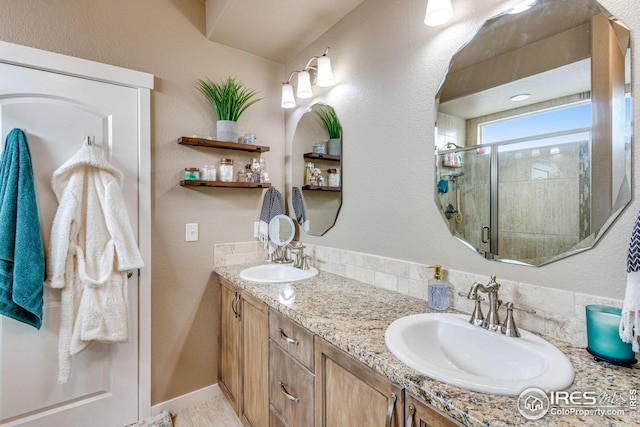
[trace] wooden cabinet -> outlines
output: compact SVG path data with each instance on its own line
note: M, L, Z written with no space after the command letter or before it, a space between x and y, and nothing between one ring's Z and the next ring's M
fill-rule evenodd
M270 409L272 422L271 427L296 427L300 426L313 427L314 419L313 334L301 326L271 309L269 318L270 340Z
M459 423L422 400L414 396L410 393L406 392L405 397L405 427L455 427L462 425Z
M239 397L241 393L240 384L241 373L240 370L240 350L241 336L239 310L239 305L240 297L239 292L234 285L219 277L220 321L220 343L219 366L219 385L235 412L239 414Z
M315 427L322 427L399 427L403 424L404 404L404 394L402 389L392 383L386 378L324 340L316 336L315 341L315 367L316 371L315 392Z
M449 427L462 425L451 418L392 383L385 377L303 327L218 276L221 320L219 370L219 386L246 427L381 427Z
M219 278L220 288L220 311L221 317L219 383L222 390L245 426L252 427L269 427L268 396L268 350L269 338L268 308L264 303L247 294L243 293L223 278Z

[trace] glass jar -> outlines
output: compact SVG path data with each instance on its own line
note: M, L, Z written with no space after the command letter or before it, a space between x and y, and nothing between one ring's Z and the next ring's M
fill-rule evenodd
M314 168L314 163L310 162L306 162L308 163L305 163L304 185L311 185L312 172Z
M331 187L339 187L340 185L340 177L339 170L334 168L332 169L328 169L328 186Z
M248 133L250 134L245 134L242 138L242 143L245 144L253 144L255 143L256 135L255 133Z
M184 174L184 178L185 180L194 181L200 180L200 173L199 168L195 168L191 167L193 168L185 168Z
M221 159L220 162L219 169L220 177L220 181L225 182L233 182L233 175L234 177L233 168L233 159Z
M313 147L313 152L317 154L325 154L326 152L326 144L324 143L315 143Z
M205 181L216 181L216 171L217 173L215 166L211 165L211 166L206 165L202 168L201 173L201 179Z
M262 173L262 168L260 162L261 158L253 158L252 161L250 168L252 173L252 182L257 183L259 184Z

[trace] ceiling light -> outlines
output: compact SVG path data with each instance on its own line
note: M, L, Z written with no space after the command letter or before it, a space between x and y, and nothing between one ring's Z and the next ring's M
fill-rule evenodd
M299 98L309 98L313 96L311 84L311 71L315 71L316 83L317 86L325 87L333 85L333 76L331 66L330 58L328 57L329 47L327 47L322 56L315 56L310 59L302 70L294 71L290 74L288 80L282 84L282 99L281 106L284 108L293 108L296 104L291 81L294 75L297 74L298 78L296 96ZM317 61L317 66L312 66L313 59Z
M531 94L528 94L524 93L522 94L518 94L511 97L510 98L511 101L522 101L527 99L531 97Z
M424 22L428 26L438 26L443 24L447 22L452 18L453 14L451 0L428 0Z

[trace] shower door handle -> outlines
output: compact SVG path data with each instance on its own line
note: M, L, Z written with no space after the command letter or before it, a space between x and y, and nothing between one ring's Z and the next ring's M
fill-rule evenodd
M488 226L483 226L482 229L482 234L481 239L483 243L488 243L490 239L490 227Z

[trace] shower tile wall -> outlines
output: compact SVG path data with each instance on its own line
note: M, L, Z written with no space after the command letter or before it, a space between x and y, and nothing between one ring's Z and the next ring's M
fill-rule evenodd
M499 253L501 258L513 258L532 262L550 252L557 253L569 251L580 241L583 233L581 229L580 212L575 207L581 205L581 167L580 146L588 143L578 142L555 147L553 152L550 147L503 152L499 156L499 220L500 228L499 238L500 246Z
M457 117L440 112L437 112L437 138L436 140L437 148L444 149L448 143L453 143L460 147L465 145L466 124L465 120Z

